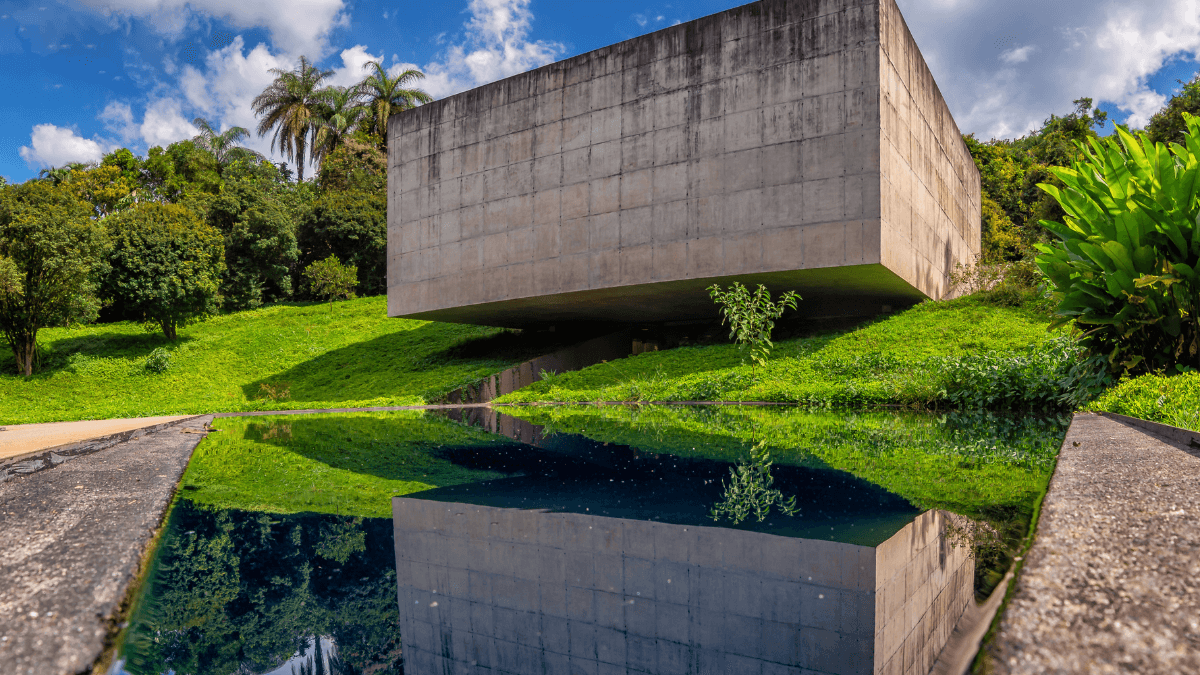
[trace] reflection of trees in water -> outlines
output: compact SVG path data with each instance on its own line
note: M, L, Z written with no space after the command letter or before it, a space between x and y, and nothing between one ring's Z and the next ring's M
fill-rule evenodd
M774 479L771 473L772 462L765 441L755 444L750 450L748 459L739 460L738 465L730 470L731 478L728 484L724 484L724 498L713 506L710 515L715 522L726 516L737 526L752 514L759 523L763 522L769 514L773 505L786 515L793 516L800 510L796 507L796 499L794 495L786 499L780 490L772 488Z
M127 670L135 675L172 672L182 675L266 672L278 668L294 656L308 652L316 642L316 658L301 666L305 675L400 672L400 642L391 520L309 515L281 515L212 508L181 500L174 508L149 577L144 597L135 609L123 649ZM335 655L321 655L321 635L336 645Z

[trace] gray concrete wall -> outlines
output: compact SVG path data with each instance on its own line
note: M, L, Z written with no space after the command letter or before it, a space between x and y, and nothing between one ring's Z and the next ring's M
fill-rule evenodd
M928 513L877 549L825 541L787 538L744 531L396 498L393 502L399 602L406 671L418 675L447 672L572 673L672 673L793 672L842 674L908 672L892 670L908 651L920 656L940 650L940 628L925 636L920 627L954 622L971 590L970 563L952 553L938 557L941 519ZM887 647L894 653L881 661L879 649Z
M940 298L948 291L947 276L958 262L971 263L981 248L981 189L979 173L947 106L894 0L879 0L879 42L881 207L880 220L882 263L929 297Z
M881 205L915 183L882 180L881 157L901 156L917 168L927 135L900 144L896 132L881 136L881 60L896 51L880 41L880 21L892 11L872 0L764 0L562 61L393 116L389 124L389 315L509 325L566 320L663 320L709 317L714 311L702 288L713 280L733 278L800 290L809 300L860 298L869 303L914 300L942 288L915 260L945 259L944 250L913 253L910 248L943 243L921 234L897 237L902 221L886 219ZM938 203L955 203L959 229L969 228L971 200L937 190ZM954 257L969 254L971 244L946 239ZM926 200L904 193L898 201L927 208ZM917 98L945 107L935 89ZM939 140L952 121L937 126ZM915 173L932 186L933 174ZM976 176L975 229L979 226ZM903 250L884 252L884 241ZM964 182L944 181L947 191ZM906 58L921 61L914 47Z

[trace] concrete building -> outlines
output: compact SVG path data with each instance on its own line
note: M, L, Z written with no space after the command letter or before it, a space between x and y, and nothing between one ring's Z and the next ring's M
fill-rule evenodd
M388 315L517 327L570 321L659 322L711 318L716 312L704 289L714 282L766 283L775 293L792 288L802 293L801 311L814 315L865 314L946 294L948 272L980 251L980 177L954 122L894 0L764 0L581 55L395 115L389 121Z

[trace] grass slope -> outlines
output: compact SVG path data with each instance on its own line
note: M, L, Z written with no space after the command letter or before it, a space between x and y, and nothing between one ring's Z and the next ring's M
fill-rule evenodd
M517 363L523 357L493 328L387 318L385 297L371 297L328 305L282 305L219 316L182 330L175 344L130 322L44 330L38 335L44 350L43 367L30 378L16 376L9 367L0 376L0 425L38 422L235 411L422 404L429 399ZM145 368L146 357L158 346L172 351L169 370L155 375ZM281 400L271 400L262 384L289 394ZM493 343L494 349L469 348Z
M766 367L758 371L743 362L743 354L733 345L686 347L638 355L550 378L498 399L501 403L621 401L771 401L823 406L867 406L885 404L924 405L937 398L944 386L933 363L939 359L1014 354L1038 345L1049 339L1047 316L1027 308L990 306L978 298L968 297L946 302L929 302L852 330L778 342Z
M1148 420L1200 432L1200 373L1193 372L1174 376L1156 375L1152 374L1124 380L1087 406L1088 410L1110 412Z

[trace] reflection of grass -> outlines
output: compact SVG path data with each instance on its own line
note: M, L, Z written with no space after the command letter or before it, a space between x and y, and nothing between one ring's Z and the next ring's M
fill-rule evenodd
M390 497L438 487L497 478L502 474L462 467L438 456L441 449L507 445L506 439L418 412L393 412L216 419L214 426L217 430L198 446L182 482L185 496L194 501L219 507L279 513L312 512L371 517L391 517Z
M736 461L761 441L776 464L823 466L847 472L901 496L922 509L940 508L988 523L1005 545L978 550L977 591L988 593L1008 566L1012 552L1027 532L1034 508L1047 487L1069 418L1004 417L986 413L939 415L891 412L809 412L794 408L724 406L515 407L507 412L552 429L581 434L600 441L634 446L644 451Z
M46 350L42 369L27 381L14 375L10 362L0 363L0 424L231 411L419 404L510 366L525 356L510 337L493 328L387 318L385 297L374 297L338 303L332 314L325 305L279 305L219 316L181 330L178 343L167 343L160 333L147 333L137 324L129 322L44 330L38 336ZM162 346L171 351L169 370L153 374L144 367L147 356Z
M1048 318L1029 309L991 306L972 296L946 302L927 303L851 330L777 342L768 363L756 373L733 345L686 347L643 354L563 374L502 397L500 402L575 401L762 401L793 402L816 407L897 404L924 405L939 399L946 382L939 381L937 358L1024 354L1024 350L1045 342Z

